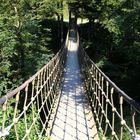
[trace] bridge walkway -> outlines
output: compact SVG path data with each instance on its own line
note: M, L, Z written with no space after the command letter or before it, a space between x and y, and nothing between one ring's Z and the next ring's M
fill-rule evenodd
M80 75L80 69L78 61L78 47L76 39L76 33L73 29L70 32L70 38L68 47L68 51L66 64L64 76L64 79L62 87L62 93L59 104L58 109L54 123L51 135L51 139L54 140L68 140L66 139L73 140L89 140L93 139L98 140L98 137L96 128L91 109L88 104L86 97L84 94L84 90L82 85L82 81Z

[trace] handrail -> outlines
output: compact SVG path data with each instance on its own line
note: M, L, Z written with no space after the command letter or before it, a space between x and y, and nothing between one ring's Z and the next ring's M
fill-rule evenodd
M55 60L60 54L64 48L65 47L67 46L68 37L69 35L69 31L66 39L63 45L62 46L62 47L52 59L44 66L36 73L22 84L22 85L18 87L12 91L9 92L5 95L0 98L0 105L1 105L7 100L12 97L16 94L17 94L17 92L25 88L26 86L27 85L33 81L37 76L39 73L40 73L50 65L53 60L54 62L54 58Z
M48 122L52 122L53 119L51 113L55 114L54 109L56 105L54 105L58 99L60 95L60 91L61 82L63 74L65 62L66 60L67 48L69 41L69 29L67 35L67 36L65 41L58 53L44 66L39 71L26 81L20 86L14 90L7 93L7 94L0 98L0 104L2 108L2 110L0 110L0 126L2 126L1 130L0 131L0 137L6 138L19 139L34 139L34 137L39 140L41 139L45 139L45 137L49 135L52 126L53 125Z
M140 104L139 104L133 99L129 96L117 86L114 82L110 80L110 78L106 75L105 74L102 70L101 72L101 68L100 70L93 61L94 60L91 60L89 56L87 54L88 59L90 59L91 63L95 65L94 66L102 75L111 85L112 86L113 86L116 91L117 91L120 96L123 96L126 101L132 105L133 105L134 108L137 109L137 110L140 114ZM84 53L86 53L84 49L83 48Z
M93 109L93 113L94 113L97 124L98 127L103 139L107 138L105 137L114 138L120 140L124 139L124 128L126 128L132 140L133 139L140 138L137 133L137 127L140 127L140 124L138 124L134 121L140 121L140 105L123 91L113 82L109 79L109 77L104 74L95 64L90 58L85 51L82 46L82 44L79 39L79 35L77 31L78 44L79 46L79 57L82 75L84 76L85 82L85 86L89 100ZM131 117L132 125L130 125L130 122L128 117ZM130 110L130 112L129 116L124 114L129 112ZM110 131L110 136L106 133ZM129 110L126 113L125 110ZM117 129L116 126L120 126ZM117 119L117 122L115 122L116 120ZM120 121L118 121L119 118Z

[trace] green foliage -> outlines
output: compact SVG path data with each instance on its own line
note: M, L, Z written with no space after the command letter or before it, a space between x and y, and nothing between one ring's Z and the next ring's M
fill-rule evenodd
M30 77L36 72L51 59L60 47L61 43L59 43L62 37L63 28L63 4L61 0L11 0L0 0L0 33L1 31L0 38L0 96L5 95L8 91L12 90L21 84ZM15 99L9 99L7 109L5 116L5 126L10 126L13 122L13 116L15 103ZM25 115L21 116L16 124L19 139L22 139L26 133L25 131L26 126L24 116ZM35 127L33 126L30 132L29 139L33 140L37 140L41 129L40 119L38 118L35 123ZM32 110L33 109L29 109L26 113L27 117L27 127L29 128L33 122L33 113L35 116L39 116L36 109ZM10 135L5 138L7 139L16 139L15 130L14 125L10 131ZM22 112L22 104L24 99L23 97L18 104L17 112L16 117ZM0 127L2 126L3 116L3 112L4 111L0 110ZM51 139L44 136L43 135L42 140L47 139ZM61 25L61 30L59 29Z
M78 16L84 18L89 18L89 24L83 24L79 29L83 39L85 48L90 56L96 62L98 66L102 68L103 71L125 91L132 97L132 93L134 98L138 101L140 101L139 95L138 94L140 82L139 80L140 76L140 39L139 41L140 33L140 2L137 0L134 1L130 0L101 0L99 1L95 0L91 1L91 0L86 1L82 0L79 6Z
M0 32L1 30L0 39L0 96L3 95L14 88L20 84L25 80L32 75L41 67L45 64L54 56L54 52L58 49L57 45L53 43L57 41L58 28L57 24L54 26L53 22L57 22L55 19L56 15L61 14L62 9L57 6L60 1L44 0L39 1L37 0L29 0L27 1L23 0L9 1L5 1L1 0L0 5L1 6L0 13ZM47 26L47 20L48 20L52 21Z
M79 9L79 17L84 18L88 18L89 23L80 25L79 27L80 35L82 38L83 45L89 55L97 65L97 66L101 68L106 75L131 97L140 103L140 98L139 94L140 88L140 25L140 1L136 0L137 1L129 0L104 0L96 1L98 0L86 1L83 0L81 5ZM130 121L131 122L130 114L129 110L125 108L124 113L125 119L131 127ZM124 130L122 139L130 140L130 135L127 130ZM115 120L115 129L119 135L120 133L120 122ZM139 123L139 119L136 120L137 130L138 134L140 134ZM109 131L107 135L107 139L109 140L111 139L110 135L111 131ZM98 134L102 137L100 133Z
M103 57L104 58L100 58L99 60L100 61L95 64L100 68L102 68L105 64L106 66L107 60L107 58Z

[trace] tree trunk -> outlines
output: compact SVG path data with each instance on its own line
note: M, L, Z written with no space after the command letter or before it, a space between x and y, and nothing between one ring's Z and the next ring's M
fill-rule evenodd
M24 69L25 65L25 57L24 48L23 41L21 33L21 29L20 31L22 25L20 20L20 16L18 12L18 10L15 4L14 6L12 3L10 3L13 9L14 9L15 15L17 18L15 21L16 33L18 43L17 47L19 48L17 48L19 56L19 63L21 71L21 74L23 78L25 75Z
M57 34L57 44L60 45L60 44L61 38L60 40L61 36L60 31L61 33L60 28L61 28L60 25L60 17L58 13L57 15L58 28L57 26L58 29Z
M91 41L91 36L92 32L91 34L92 30L92 23L90 18L89 21L89 29L88 36L88 40Z
M69 10L69 26L71 29L70 25L71 27L71 10Z
M77 13L75 13L75 28L77 28Z
M18 46L17 44L19 56L20 60L19 60L21 72L22 77L26 76L25 75L24 69L25 65L25 57L24 48L23 41L20 31L17 32L17 36Z
M62 9L61 18L61 30L60 28L61 32L60 30L61 40L61 46L63 42L63 1L61 1L61 11Z
M83 38L83 32L82 28L83 30L82 26L83 22L83 18L81 18L81 26L80 30L81 28L80 33L81 41Z

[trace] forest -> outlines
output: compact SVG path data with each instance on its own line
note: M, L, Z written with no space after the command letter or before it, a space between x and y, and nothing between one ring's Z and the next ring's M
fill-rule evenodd
M17 87L36 72L53 57L60 48L65 38L66 32L69 24L63 21L68 18L72 12L77 18L79 22L78 27L83 47L84 47L89 55L97 65L99 67L123 90L138 101L140 102L139 92L140 90L140 28L140 0L39 0L0 0L0 71L0 96ZM86 19L86 23L82 21Z
M140 25L140 1L138 0L81 0L76 0L71 6L75 12L76 16L81 18L81 23L79 27L80 36L84 47L89 55L97 65L97 66L101 68L106 75L131 97L140 102L140 98L139 94L140 88ZM82 23L83 19L87 19L88 23Z
M55 55L56 52L60 49L61 45L62 31L65 27L63 27L63 22L62 7L62 1L50 0L10 0L4 1L6 0L0 0L0 58L0 96L5 94L20 85L26 80L34 74Z
M116 85L131 97L140 103L140 98L139 94L140 88L140 0L0 0L0 96L4 97L1 103L0 118L0 137L4 137L1 139L25 139L28 135L27 139L36 140L38 137L44 139L46 134L45 130L49 125L48 120L51 120L51 113L53 113L54 104L59 92L58 85L61 86L62 71L65 61L63 58L67 55L58 56L58 61L55 60L51 61L53 65L47 65L48 67L44 69L34 78L21 89L13 94L11 99L6 94L18 87L33 75L52 59L58 52L65 42L66 34L69 28L71 17L75 17L77 23L77 27L80 37L80 44L95 63ZM133 110L132 112L133 107L130 104L131 110L124 102L124 112L122 109L123 99L119 94L120 103L114 100L113 104L115 103L120 110L122 119L119 121L115 118L116 124L117 132L122 131L125 118L129 125L132 115L132 120L133 122L136 114ZM114 115L115 109L114 107L107 109L108 102L106 99L106 112L109 112L109 120ZM103 125L108 123L106 115L104 118ZM139 132L140 132L139 121L135 122ZM113 91L113 88L108 86L102 88L106 89L107 93L109 88ZM124 136L125 140L128 138L128 132L124 132ZM114 130L106 132L113 135ZM55 77L53 77L55 72L57 73ZM98 110L98 116L100 111L102 110ZM113 114L111 117L111 109ZM9 138L5 136L9 134ZM48 134L46 139L49 139ZM123 119L123 112L125 114ZM109 94L112 96L113 93ZM103 103L104 99L102 98ZM115 100L116 95L114 97Z

